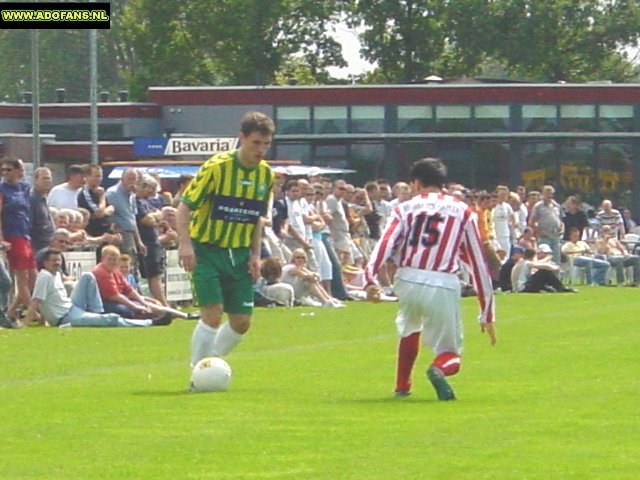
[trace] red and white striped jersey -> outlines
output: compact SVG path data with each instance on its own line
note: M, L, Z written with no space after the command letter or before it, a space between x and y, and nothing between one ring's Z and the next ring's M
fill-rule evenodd
M477 215L463 202L451 196L440 193L430 193L423 195L419 195L395 207L390 216L380 239L374 249L365 271L366 283L373 283L378 271L387 260L391 259L400 267L410 267L446 273L457 274L461 262L468 266L479 299L481 311L480 322L494 322L494 300L491 279L483 251L477 224Z

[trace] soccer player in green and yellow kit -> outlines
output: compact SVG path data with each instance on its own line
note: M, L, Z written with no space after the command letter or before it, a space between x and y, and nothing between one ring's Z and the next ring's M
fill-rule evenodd
M191 347L191 362L194 366L202 358L227 355L239 342L250 327L253 305L253 284L260 276L261 217L265 215L275 175L263 158L270 147L274 130L273 120L258 111L244 115L239 133L240 147L236 150L216 154L204 163L183 194L177 210L177 221L179 244L179 258L184 268L191 272L194 291L201 308L201 318L193 333ZM223 311L228 314L228 322L221 326Z

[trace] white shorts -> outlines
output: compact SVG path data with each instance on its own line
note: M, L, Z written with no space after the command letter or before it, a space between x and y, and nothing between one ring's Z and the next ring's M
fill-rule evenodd
M422 332L422 344L430 347L436 355L446 352L461 354L463 345L463 334L460 304L460 283L457 275L430 271L409 267L402 267L397 272L394 283L394 291L398 298L400 308L396 318L396 324L400 337L406 337L417 332Z
M332 266L330 261L329 256L323 243L321 238L314 237L312 240L312 243L314 251L318 266L318 273L321 281L330 280L333 278L332 271Z

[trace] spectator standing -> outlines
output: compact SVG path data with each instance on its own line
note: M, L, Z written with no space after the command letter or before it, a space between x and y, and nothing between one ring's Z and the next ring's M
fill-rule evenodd
M293 179L286 182L285 187L285 197L288 220L288 228L287 232L288 236L286 242L287 247L292 250L296 248L301 248L308 252L312 251L311 239L307 238L304 220L304 214L301 201L302 195L302 190L298 180Z
M275 127L271 119L258 111L245 114L241 123L239 136L240 148L216 155L205 162L187 188L178 207L179 258L184 268L192 272L192 284L201 308L202 317L193 332L191 347L191 362L194 366L201 359L210 356L223 356L229 353L241 340L250 327L254 302L253 285L260 276L261 219L266 213L275 175L264 158L271 145ZM221 326L223 312L227 312L230 320ZM242 182L242 188L237 188L237 181ZM230 179L237 179L235 184Z
M30 191L29 185L21 179L21 162L16 159L6 158L1 163L2 182L0 182L0 244L7 252L7 256L10 272L15 276L16 294L7 311L7 316L11 321L16 321L18 308L29 304L30 298L36 275L36 267L33 249L30 238L30 201L29 197Z
M530 217L529 224L533 229L539 244L544 244L549 245L553 253L553 259L555 263L559 265L561 261L560 240L564 234L563 212L562 208L554 199L555 188L549 185L545 185L542 191L542 199L536 203Z
M67 181L52 188L47 198L48 206L59 209L74 209L78 208L78 195L85 183L85 171L82 165L70 165L67 170Z
M52 175L50 170L45 167L39 167L34 172L34 179L30 194L30 234L33 250L37 251L47 246L52 238L55 227L52 215L47 204L47 197L52 187Z
M137 210L136 219L141 240L145 247L146 251L139 264L141 276L147 279L151 296L164 306L168 306L165 296L162 281L165 265L165 252L160 242L157 226L162 221L162 211L154 207L151 201L157 190L158 186L157 182L152 176L144 176L137 189Z
M111 233L111 221L110 217L115 211L114 207L107 205L105 193L104 189L101 185L103 174L101 167L94 164L86 166L86 184L81 190L78 195L77 201L78 207L88 210L90 213L89 221L85 229L90 236L99 237L107 233Z
M299 185L303 193L303 197L301 199L303 211L303 218L305 225L305 236L310 239L313 249L313 256L316 263L315 270L319 275L321 284L325 290L330 292L333 275L331 262L325 246L322 241L322 230L326 228L326 223L316 208L315 201L315 189L306 179L299 180Z
M625 231L624 222L620 211L612 208L612 203L610 200L604 199L601 205L601 209L597 214L597 218L603 230L605 226L609 226L611 234L618 238L623 238L626 232Z
M347 183L343 180L336 180L333 185L333 193L326 198L327 210L330 221L328 223L333 241L333 247L336 251L339 249L352 252L356 249L350 234L347 216L343 201L347 191Z
M637 224L633 217L631 210L629 208L625 208L622 212L623 219L626 233L627 232L629 232L637 226Z
M509 189L505 186L496 186L497 202L493 210L493 222L496 235L496 240L504 251L506 256L505 261L510 255L512 232L515 227L514 211L508 202L509 196Z
M565 202L565 211L563 219L564 225L564 231L563 240L568 241L570 238L570 231L574 228L578 229L579 239L583 238L584 229L589 227L589 222L586 213L580 209L578 202L575 196L569 196Z
M117 184L109 188L106 193L106 201L115 208L112 218L122 236L122 240L121 251L131 256L135 264L139 254L143 257L146 253L146 248L142 242L138 229L136 220L137 208L135 191L139 178L139 172L135 169L129 168L124 171L120 180Z
M467 264L477 292L481 310L479 320L482 332L488 332L492 345L496 340L494 326L494 299L490 276L485 262L475 215L465 203L443 193L443 187L446 181L446 168L440 160L428 158L413 163L410 176L416 196L395 208L373 252L365 273L367 292L372 291L376 275L381 265L390 258L396 257L400 267L395 278L394 290L399 300L399 310L396 320L400 340L399 344L395 395L400 397L409 395L411 384L411 373L418 354L421 334L423 343L433 350L435 358L427 369L427 375L440 400L452 400L456 397L445 377L456 374L460 367L462 344L462 331L460 300L461 286L457 275L461 261Z
M526 195L525 207L527 210L527 224L529 224L530 219L533 209L535 205L540 199L540 192L536 190L528 191Z

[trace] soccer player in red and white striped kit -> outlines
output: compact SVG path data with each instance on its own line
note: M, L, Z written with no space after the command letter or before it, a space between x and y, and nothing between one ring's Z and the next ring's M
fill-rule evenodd
M456 374L459 370L463 335L460 306L460 282L457 276L461 262L468 266L477 293L481 311L479 321L482 333L488 333L492 346L496 341L494 322L494 299L491 279L482 248L477 225L477 216L465 202L443 193L446 177L446 167L439 159L427 158L414 162L409 176L415 197L395 207L366 267L365 276L368 285L367 289L373 299L379 290L374 280L377 273L389 258L399 267L394 284L394 291L400 301L396 324L400 337L398 351L395 396L404 397L410 395L412 370L418 354L421 332L423 345L428 345L436 356L427 370L427 376L436 391L439 400L454 400L456 395L445 377Z

